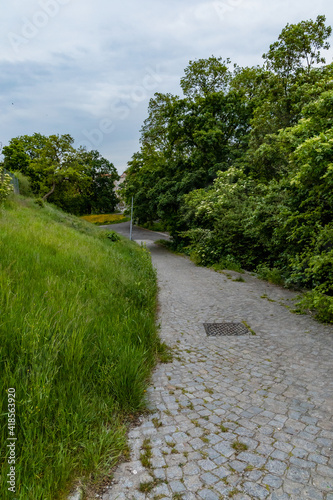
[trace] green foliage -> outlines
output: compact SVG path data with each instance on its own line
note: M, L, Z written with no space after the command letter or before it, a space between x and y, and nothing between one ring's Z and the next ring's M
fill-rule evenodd
M230 60L223 61L221 57L217 58L213 56L209 58L190 61L188 66L185 70L185 76L179 81L182 88L184 95L193 98L200 96L207 96L213 93L221 91L225 91L231 78L231 74L228 68L230 64Z
M322 51L329 48L328 39L333 29L325 24L325 16L321 15L315 19L287 25L264 56L264 66L229 69L231 61L213 57L190 62L181 81L184 97L158 93L150 102L147 119L142 127L141 148L129 164L123 195L128 203L134 195L135 217L143 224L159 219L174 239L166 244L176 251L186 252L197 264L224 268L256 270L261 277L277 284L312 290L306 300L318 309L318 318L331 319L331 300L333 293L332 259L333 189L333 63L325 66Z
M333 323L333 296L328 296L317 291L310 291L305 294L301 300L297 303L297 307L296 311L302 313L310 312L314 314L315 318L319 321L325 323Z
M77 151L73 146L74 140L69 134L45 136L36 133L31 136L23 136L12 139L7 147L3 147L4 164L7 169L14 172L19 172L29 178L32 192L38 197L54 203L61 208L74 214L91 213L113 212L118 201L114 191L114 183L119 177L113 164L101 156L98 151L87 151L80 147Z
M314 64L325 63L325 59L320 55L320 48L329 49L330 45L326 40L331 34L333 28L325 26L326 17L323 15L318 15L316 21L303 21L297 24L288 25L284 28L279 36L278 41L272 44L268 53L263 55L266 60L267 67L287 78L292 74L304 68L304 65L308 71Z
M107 238L112 241L114 241L112 242L120 241L120 236L114 231L110 231L109 233L108 231Z
M271 268L269 268L263 264L260 264L256 269L256 271L258 275L258 277L269 282L273 284L280 285L284 285L284 280L279 269L275 268L269 269Z
M15 175L17 178L19 182L19 189L20 195L24 196L25 197L32 197L33 193L30 179L19 171L15 171Z
M132 413L144 409L146 386L159 344L155 323L156 293L156 278L148 252L122 238L115 245L106 237L107 233L82 220L60 211L50 204L45 204L45 208L38 207L34 201L20 198L0 213L0 305L1 313L0 332L1 414L7 415L7 388L14 387L16 391L16 424L15 433L17 440L16 482L20 498L49 500L67 496L69 485L74 480L109 471L125 448L126 430L124 423ZM3 459L0 487L0 498L7 498L7 461ZM6 456L7 427L3 424L1 431L2 458Z

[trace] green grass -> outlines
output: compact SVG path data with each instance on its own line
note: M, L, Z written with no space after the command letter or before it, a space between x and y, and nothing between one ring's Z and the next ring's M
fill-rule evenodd
M248 446L244 443L241 442L237 440L233 442L231 446L232 446L232 448L236 450L237 453L239 453L248 449Z
M244 273L239 263L234 261L232 258L227 258L227 257L222 259L217 263L213 264L211 267L216 271L228 270L232 270L240 273Z
M40 207L30 199L20 199L8 202L6 209L0 209L0 339L1 407L1 456L5 458L7 451L7 388L16 388L16 495L11 495L19 500L53 500L65 498L73 480L80 478L84 481L98 477L110 469L126 449L126 430L124 422L132 415L145 407L145 390L159 347L155 318L156 300L156 277L147 251L137 245L122 238L118 242L108 238L108 232L58 210L51 205ZM7 484L8 460L1 460L0 498L8 498Z
M276 268L272 268L272 269L269 268L264 265L259 265L256 270L258 278L269 282L276 285L283 286L285 282L280 270Z

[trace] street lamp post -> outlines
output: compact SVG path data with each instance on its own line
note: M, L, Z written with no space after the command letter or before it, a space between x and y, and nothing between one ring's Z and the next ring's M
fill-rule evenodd
M132 233L133 217L133 197L132 195L131 211L130 229L130 240L132 240Z

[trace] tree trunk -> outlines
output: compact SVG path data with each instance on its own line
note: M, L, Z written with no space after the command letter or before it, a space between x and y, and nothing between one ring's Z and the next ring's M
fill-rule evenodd
M42 199L44 200L42 201L46 201L46 199L54 192L56 184L54 180L51 190L48 193L44 195Z

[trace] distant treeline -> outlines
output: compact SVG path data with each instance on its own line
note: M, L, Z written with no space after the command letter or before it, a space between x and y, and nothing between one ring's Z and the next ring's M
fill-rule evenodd
M141 148L130 160L123 194L128 202L134 195L135 217L142 223L159 219L171 233L176 247L185 251L201 264L239 265L286 284L311 290L303 301L303 307L315 310L322 321L333 321L333 82L333 64L326 65L321 51L330 47L328 42L332 29L325 24L326 17L322 15L316 19L287 25L263 57L263 66L241 67L219 57L190 61L180 82L184 97L158 93L150 101L147 118L142 127Z
M87 151L81 147L76 150L73 146L74 140L69 134L45 136L35 132L32 136L26 135L14 138L3 148L4 162L4 167L18 176L23 189L23 194L31 194L53 203L66 211L77 215L92 213L108 213L113 211L118 201L114 191L114 183L119 177L114 165L106 159L102 157L98 151Z

